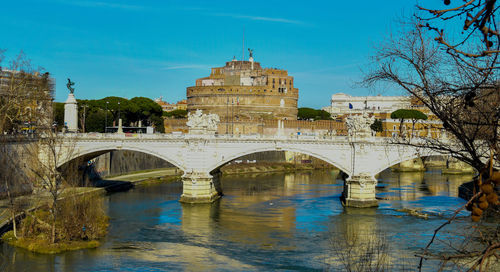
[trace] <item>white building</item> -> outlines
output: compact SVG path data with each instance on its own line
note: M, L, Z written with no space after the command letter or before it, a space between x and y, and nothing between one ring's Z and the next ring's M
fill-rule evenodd
M375 96L352 96L342 93L337 93L332 95L331 100L331 105L323 108L322 109L330 113L334 117L352 113L361 113L364 109L368 109L371 112L377 113L388 112L392 112L398 109L407 108L411 107L410 97L402 96L383 96L379 95Z

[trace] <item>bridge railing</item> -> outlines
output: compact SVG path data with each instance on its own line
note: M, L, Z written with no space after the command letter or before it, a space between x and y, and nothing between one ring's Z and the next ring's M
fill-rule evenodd
M121 134L115 133L59 133L58 135L65 138L92 139L159 139L157 140L166 139L191 139L195 138L218 139L245 139L252 140L250 139L261 140L270 139L274 140L281 139L308 140L326 140L330 141L334 140L339 141L347 141L347 136L338 136L316 135L293 135L293 136L277 135L244 134L227 134L205 135L179 134L164 134L158 133L152 134L130 133L125 133Z
M258 140L262 141L269 140L292 141L310 141L333 142L359 142L355 139L351 139L347 136L312 135L271 135L249 134L227 134L205 135L181 134L164 134L158 133L152 134L130 133L125 133L121 134L115 133L60 133L59 135L65 138L84 140L135 140L133 139L142 140L179 140L203 138L204 139L214 139L237 140ZM373 143L382 144L393 144L392 138L373 137L368 140ZM362 142L363 140L358 141Z

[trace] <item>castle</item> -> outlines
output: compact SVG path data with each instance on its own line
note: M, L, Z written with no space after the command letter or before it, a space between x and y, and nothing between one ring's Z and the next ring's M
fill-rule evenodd
M214 113L219 116L222 126L242 121L257 122L261 120L297 120L298 89L294 87L294 78L285 70L270 68L262 68L259 62L254 61L252 52L249 48L250 56L249 61L239 61L235 59L226 63L223 67L212 68L210 76L195 80L197 85L187 88L187 109L189 113L201 109L205 113Z

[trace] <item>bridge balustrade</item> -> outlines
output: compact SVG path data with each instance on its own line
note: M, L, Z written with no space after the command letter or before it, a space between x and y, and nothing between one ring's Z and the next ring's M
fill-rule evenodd
M223 134L175 134L95 133L67 133L58 135L67 140L68 146L75 145L77 151L73 158L90 154L97 154L111 150L130 150L146 153L166 160L180 168L184 172L183 179L183 196L180 200L193 203L202 202L209 202L218 197L217 187L210 173L230 161L249 154L266 151L290 151L306 154L323 160L335 166L347 174L344 187L343 202L346 206L365 207L376 206L375 189L377 182L374 176L379 172L399 162L418 157L433 154L430 150L403 145L396 140L391 138L368 137L360 138L349 136L297 135ZM415 144L426 139L415 138L410 140Z

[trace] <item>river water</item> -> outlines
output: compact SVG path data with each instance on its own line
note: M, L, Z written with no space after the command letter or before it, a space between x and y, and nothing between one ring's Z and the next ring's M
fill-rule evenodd
M389 268L393 270L416 270L417 260L413 255L428 242L435 228L465 202L457 196L458 186L464 182L470 180L471 176L446 176L437 171L422 173L394 173L387 169L378 176L377 197L381 198L379 207L366 209L343 208L339 200L343 182L337 178L338 170L317 170L296 173L275 173L222 177L221 181L225 196L213 204L191 205L178 203L182 188L179 182L138 187L128 191L108 195L104 199L110 220L109 233L99 248L52 255L35 254L3 244L0 248L2 267L8 271L197 271L254 271L297 270L338 271L346 269L345 265L354 265L348 259L376 245L383 247ZM460 231L470 226L469 219L464 217L441 233L440 240L460 238ZM420 209L431 216L427 219L412 216L400 210L404 208ZM427 262L424 270L431 271L436 270L435 263Z

